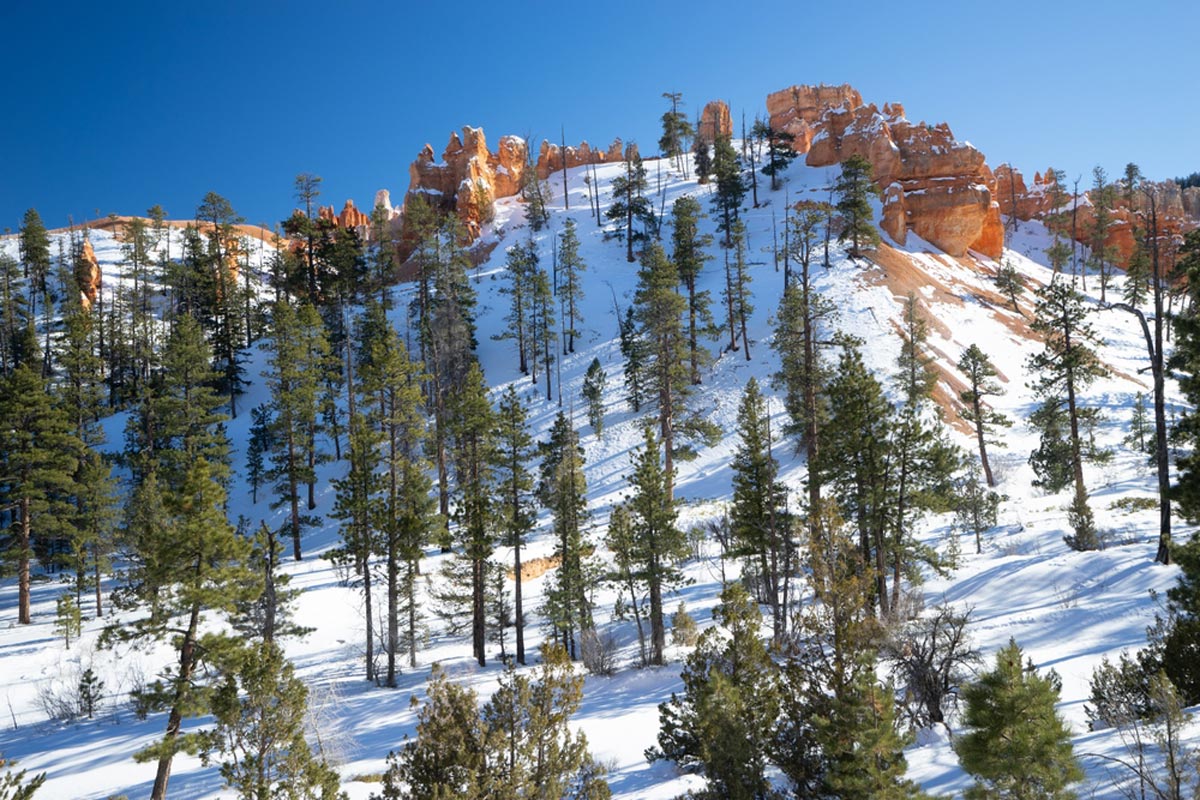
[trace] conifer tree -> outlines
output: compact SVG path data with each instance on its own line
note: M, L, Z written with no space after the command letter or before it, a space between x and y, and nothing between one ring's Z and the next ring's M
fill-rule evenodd
M301 535L302 529L315 523L316 519L301 513L301 485L307 483L309 488L308 510L315 508L315 466L321 459L317 438L319 422L320 383L329 354L324 325L314 307L307 303L297 310L285 301L275 305L273 316L273 337L270 347L269 369L265 376L271 392L275 414L274 449L269 477L277 494L273 507L288 506L288 527L293 546L293 556L297 561L302 557Z
M661 116L663 134L659 141L659 147L662 155L672 160L677 168L682 169L684 154L687 149L687 144L695 132L687 117L680 109L682 105L682 94L678 92L665 92L661 96L670 102L671 108Z
M552 630L552 636L574 660L577 656L577 646L583 635L593 627L590 596L593 580L583 552L586 545L583 530L587 520L586 480L583 472L584 454L570 416L560 412L554 424L549 441L538 446L542 453L540 494L544 505L550 510L553 517L553 532L557 543L556 552L560 562L553 586L547 591L546 616Z
M834 187L837 198L836 209L843 221L842 229L838 236L839 242L851 241L849 255L856 259L861 256L863 249L877 246L879 235L873 223L869 197L873 195L878 196L879 190L873 179L871 163L856 153L842 163L842 170Z
M1008 417L984 405L986 398L1003 394L1003 390L995 379L999 373L987 356L976 344L972 344L964 352L957 365L958 370L966 377L968 387L959 394L964 406L960 413L961 417L975 428L982 466L988 487L995 487L995 482L986 451L986 444L999 444L987 438L996 426L1007 427L1012 424Z
M645 428L645 445L634 456L634 473L629 477L633 494L629 500L630 528L634 542L634 558L637 580L645 586L649 599L648 615L650 627L650 664L664 665L665 633L663 594L680 580L681 576L675 564L686 552L686 537L676 524L677 512L670 490L671 477L660 460L660 445L651 426Z
M626 260L631 263L635 262L634 242L648 239L646 229L656 226L656 217L651 199L644 195L648 185L644 164L635 147L631 144L625 151L625 174L617 177L611 182L612 202L605 213L606 219L616 222L618 226L613 235L626 241ZM641 227L635 231L635 220Z
M0 779L0 800L31 800L44 783L46 778L46 773L41 773L26 779L27 770L11 771L17 762L0 757L0 767L4 772Z
M7 253L0 252L0 374L9 375L27 354L22 352L24 335L30 325L30 318L24 283L17 261Z
M1031 800L1069 800L1076 796L1067 786L1083 778L1083 774L1074 758L1069 728L1055 710L1060 683L1055 674L1045 677L1037 674L1032 663L1025 664L1022 650L1012 640L998 652L994 669L963 689L965 708L963 722L968 731L958 737L954 747L964 769L975 776L977 783L966 792L967 798L1027 798Z
M291 800L345 800L345 795L339 791L339 777L318 753L314 753L305 738L308 691L277 644L266 642L253 646L238 668L228 672L213 694L212 705L215 727L203 735L201 750L208 759L219 753L219 771L227 786L245 800L285 797Z
M1072 523L1076 533L1067 542L1077 549L1095 549L1098 545L1093 518L1088 507L1082 467L1084 453L1080 433L1081 404L1078 395L1091 381L1108 374L1091 348L1099 343L1098 336L1087 321L1083 298L1064 281L1055 279L1039 291L1035 319L1031 327L1045 337L1045 350L1031 356L1028 364L1031 374L1038 376L1033 388L1044 401L1054 402L1066 411L1075 491L1071 509Z
M781 176L798 154L793 145L795 139L794 135L784 130L772 128L767 122L760 120L755 122L755 135L767 141L767 157L761 171L771 178L771 191L777 191L781 185Z
M273 434L274 430L271 406L267 404L261 404L251 410L252 423L246 453L246 472L245 477L252 490L252 503L257 503L257 492L267 473L267 457L273 449Z
M531 329L533 313L532 283L538 262L536 245L530 240L525 243L519 243L507 249L506 259L509 281L508 285L500 288L500 292L510 296L510 310L505 319L507 326L504 332L496 335L497 340L515 339L517 344L519 368L522 374L529 374L530 355L536 370L538 351L537 342Z
M677 289L677 272L660 247L654 243L643 254L635 305L640 337L645 343L647 383L650 397L657 408L659 433L665 449L665 471L668 476L668 496L671 492L677 406L682 407L690 386L686 372L686 347L681 322L685 304Z
M18 238L18 248L24 272L24 278L28 283L29 290L28 299L30 304L29 317L36 320L38 309L37 303L41 298L44 314L49 312L48 281L52 265L49 233L36 209L30 208L24 214ZM50 356L46 351L43 355L48 365ZM44 365L38 367L46 374Z
M67 501L74 491L82 444L71 432L70 422L62 407L54 403L41 373L41 365L36 359L31 363L21 363L0 384L0 505L7 513L10 531L4 552L4 561L16 572L18 580L18 624L31 624L31 572L35 549L55 541L69 541L74 533L72 509Z
M897 422L895 410L884 395L882 386L866 367L856 347L846 347L841 355L836 373L828 388L830 418L823 431L818 466L821 482L831 486L843 511L858 531L860 556L875 580L875 600L880 606L880 611L886 614L888 601L886 568L888 551L886 535L893 510L888 498L891 439Z
M540 360L544 375L547 402L552 401L552 366L555 362L556 324L553 299L549 277L544 269L535 269L530 285L531 296L530 311L530 333L533 351L532 364L532 379L535 385L538 381L537 366Z
M748 335L748 318L753 312L754 308L750 301L751 294L749 290L750 277L746 260L746 235L745 226L740 222L735 222L732 237L734 258L731 267L727 257L727 274L726 301L730 314L731 349L734 342L740 337L746 361L750 361L751 357Z
M1089 233L1090 251L1089 262L1098 270L1101 289L1101 303L1106 302L1106 295L1111 276L1111 266L1114 259L1114 250L1107 242L1113 223L1112 210L1116 200L1116 188L1107 182L1107 175L1102 167L1096 166L1093 170L1093 187L1089 194L1093 209L1093 221ZM1082 286L1086 291L1086 280Z
M587 417L595 435L600 436L603 430L604 410L604 396L607 380L607 376L598 358L594 358L586 371L582 390L582 394L586 404Z
M1124 441L1133 447L1137 452L1146 453L1151 452L1148 437L1152 435L1152 431L1144 395L1142 392L1137 392L1131 409L1130 430Z
M631 306L626 309L625 315L619 319L619 340L621 354L625 360L623 374L628 403L634 412L639 413L646 399L647 387L646 363L647 355L647 345L638 330L635 308Z
M699 233L699 221L704 217L699 202L691 196L684 196L675 201L672 207L672 258L681 280L687 289L689 366L691 383L698 386L701 382L700 370L711 358L711 354L699 342L700 334L706 334L715 327L710 309L710 292L696 288L705 262L711 259L703 250L712 243L712 236Z
M1125 267L1125 282L1122 293L1122 299L1128 304L1135 307L1141 307L1146 301L1150 291L1150 261L1145 249L1139 240L1135 239L1133 248Z
M496 462L495 447L495 413L490 404L482 372L478 364L472 364L463 385L450 399L450 420L457 501L455 514L462 557L470 569L470 576L473 655L481 666L486 665L487 577L486 566L495 546L493 515L493 466Z
M613 554L614 566L606 579L617 587L618 597L615 615L623 618L627 609L633 615L638 636L639 652L639 664L645 666L649 661L643 616L639 543L635 540L631 517L627 506L622 503L614 506L611 512L604 544Z
M709 149L709 143L705 136L699 132L699 120L697 120L696 128L698 132L693 141L693 162L698 184L703 185L708 184L712 173L712 159Z
M752 376L743 394L738 412L738 431L740 439L732 463L733 498L730 513L730 522L735 548L730 554L747 558L748 574L755 574L761 587L758 599L766 602L771 612L773 640L780 644L786 635L791 593L791 577L796 570L795 557L796 551L792 536L792 520L787 508L787 491L778 478L778 464L772 452L767 405L756 381Z
M228 617L239 605L262 591L245 565L250 548L248 540L237 534L224 515L225 492L204 457L198 457L184 476L181 485L161 498L166 524L144 532L138 543L141 558L130 576L130 588L125 600L149 606L149 613L132 621L125 619L107 635L129 641L171 641L177 661L165 678L154 681L146 691L145 700L169 710L164 738L135 755L139 761L157 760L157 771L151 795L152 800L165 800L174 754L193 745L192 735L180 732L183 718L208 714L210 697L204 680L209 668L236 663L241 645L235 636L206 630L202 624L209 613Z
M727 249L733 246L734 224L738 219L747 188L741 172L741 162L729 135L715 136L712 166L715 183L715 191L712 201L713 207L718 219L717 230L724 234L723 245Z
M775 796L767 776L772 733L780 713L776 667L758 633L761 618L758 608L741 585L734 583L725 589L713 614L720 627L707 630L687 660L682 675L684 692L659 705L660 727L657 747L647 751L648 760L666 759L674 762L686 772L700 772L709 781L706 796L746 800L763 800Z
M558 265L560 302L564 307L564 326L562 334L565 339L564 346L564 355L575 351L575 338L581 334L576 325L584 320L578 307L584 297L579 272L586 270L586 265L579 251L579 243L574 220L567 218L560 239L558 251Z
M1013 311L1024 314L1019 308L1018 299L1023 293L1025 288L1024 279L1008 259L1004 259L997 272L995 279L996 288L1002 295L1008 299Z
M527 413L514 387L510 385L497 408L497 445L496 481L498 492L498 523L502 546L513 548L514 612L517 663L525 665L524 618L522 579L522 550L526 537L536 525L536 513L532 501L533 480L528 468L534 452L533 440L528 431Z

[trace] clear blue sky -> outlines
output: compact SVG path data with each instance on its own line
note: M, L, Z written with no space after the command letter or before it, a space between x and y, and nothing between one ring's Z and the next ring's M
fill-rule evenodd
M322 201L339 207L348 196L368 206L377 188L389 188L397 200L408 185L407 166L426 140L440 153L450 131L464 124L483 125L491 145L505 132L557 139L561 123L570 142L607 143L616 135L655 150L664 91L682 91L691 113L716 96L730 100L735 116L763 110L766 93L796 83L852 83L871 102L901 101L912 120L948 121L956 134L980 147L993 165L1010 160L1028 173L1052 165L1086 177L1095 163L1116 174L1132 159L1150 176L1164 178L1200 170L1196 133L1200 128L1200 57L1195 44L1200 4L1188 0L952 2L628 2L621 0L579 3L465 2L78 2L40 3L5 0L0 5L0 80L5 88L0 123L0 229L17 227L25 208L36 206L51 227L110 213L139 213L160 202L172 217L189 217L206 191L219 191L248 221L275 223L290 212L294 175L309 171L324 177Z

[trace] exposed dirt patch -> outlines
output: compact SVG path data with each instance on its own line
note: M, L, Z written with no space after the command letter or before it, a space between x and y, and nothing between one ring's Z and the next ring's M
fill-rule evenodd
M548 557L538 557L521 562L521 576L522 582L538 578L561 564L561 557L556 555ZM515 571L510 567L507 572L508 580L515 580Z

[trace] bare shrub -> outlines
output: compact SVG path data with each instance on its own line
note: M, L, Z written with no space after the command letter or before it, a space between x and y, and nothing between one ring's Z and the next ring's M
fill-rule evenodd
M615 638L611 632L606 631L602 633L594 628L583 631L581 638L581 657L585 666L592 674L606 676L610 676L615 672L617 644Z

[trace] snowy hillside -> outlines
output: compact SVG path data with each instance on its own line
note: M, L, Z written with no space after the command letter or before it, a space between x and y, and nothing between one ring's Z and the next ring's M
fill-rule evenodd
M1155 566L1156 512L1120 510L1118 500L1154 496L1152 471L1139 457L1118 446L1127 430L1134 395L1149 390L1144 341L1133 317L1118 311L1097 311L1091 319L1106 342L1100 354L1112 373L1087 389L1086 400L1105 409L1096 442L1118 451L1111 464L1087 467L1087 482L1106 550L1073 553L1066 545L1068 492L1048 496L1033 488L1028 458L1038 439L1024 423L1034 405L1024 362L1040 346L1028 332L1027 319L1005 307L992 282L997 265L987 259L951 259L911 235L905 247L884 246L878 267L850 261L838 247L831 268L814 267L815 287L840 309L839 327L866 340L864 359L881 380L892 376L902 341L897 334L905 294L914 291L931 323L930 345L944 379L962 381L954 367L966 346L979 343L999 369L1006 392L994 405L1017 422L1003 437L1008 448L990 451L1004 502L999 526L986 537L981 555L964 539L960 569L947 577L929 576L923 588L927 606L943 601L973 609L971 633L987 660L1013 636L1041 670L1054 668L1063 680L1061 711L1073 727L1077 753L1116 753L1114 735L1088 732L1083 708L1092 671L1102 657L1142 645L1156 609L1149 592L1163 592L1176 580L1176 569ZM54 631L57 576L48 576L34 588L34 625L16 625L16 582L0 582L0 753L49 778L38 797L47 800L148 795L154 766L133 763L132 754L161 736L166 715L136 720L125 694L164 667L170 653L96 648L102 622L87 621L83 640L66 650ZM642 444L642 421L624 402L616 309L632 303L637 265L625 262L623 243L606 239L589 212L583 169L570 174L570 212L564 210L558 182L549 229L536 234L545 264L568 215L576 221L585 262L582 340L561 363L561 404L517 372L513 343L492 338L505 330L505 247L528 236L523 205L512 198L500 201L484 244L497 243L488 260L470 273L479 295L479 357L495 397L514 381L529 407L535 438L543 438L560 410L573 410L586 455L591 541L599 542L611 505L626 494L631 452ZM321 466L317 512L326 518L319 529L306 533L306 560L285 565L300 594L295 616L314 633L286 647L317 703L324 732L341 756L339 770L351 800L364 800L379 784L358 778L383 772L386 755L411 734L433 662L485 697L495 688L501 666L477 667L467 637L446 635L436 624L416 670L405 670L397 690L378 688L362 680L362 598L319 553L337 543L331 480L344 472L345 462ZM748 329L752 353L724 352L706 372L698 399L703 415L725 431L721 443L676 466L683 527L690 527L720 514L729 497L738 401L751 376L768 392L773 431L787 422L780 396L768 387L779 360L770 347L772 319L782 293L783 273L773 262L773 240L782 234L785 193L759 186L760 208L745 210L755 309ZM632 623L611 620L615 594L606 589L597 596L596 621L621 642L620 669L613 678L588 676L579 724L598 759L608 764L615 798L673 798L700 781L642 757L658 735L658 704L680 689L681 649L673 648L667 668L634 669L637 645ZM932 733L907 751L911 776L932 793L950 794L969 785L944 734ZM74 683L89 666L104 679L108 699L96 720L49 720L41 700ZM715 542L684 566L690 583L665 601L672 611L682 599L703 627L720 590ZM1051 272L1041 263L1050 239L1040 223L1022 223L1006 255L1032 288L1048 282ZM217 770L183 754L176 758L170 796L198 800L225 796ZM581 395L584 371L597 357L609 375L604 433L597 437L586 422ZM825 199L836 169L812 169L796 164L786 174L789 199ZM236 477L229 504L230 517L277 524L283 518ZM120 243L101 230L91 235L111 293L120 270ZM679 176L663 162L664 208L684 194L697 194L707 212L709 189ZM253 382L238 407L246 410L266 400L265 353L255 351L246 371ZM806 469L789 441L774 442L785 480L799 495ZM236 476L243 475L250 414L228 422ZM721 250L714 245L700 285L719 297L725 283ZM928 519L920 538L941 551L947 546L951 519L945 515ZM1099 797L1116 797L1100 760L1082 758ZM525 557L549 555L553 548L545 511ZM525 584L526 610L538 610L550 573ZM602 206L612 201L607 185L625 169L618 164L597 167ZM105 421L109 448L122 447L123 414ZM445 556L430 547L421 574L435 577ZM540 620L533 614L526 635L540 641ZM966 449L975 445L962 429L951 434ZM959 386L946 384L941 393L956 398ZM649 162L650 186L656 186L656 162ZM502 548L495 560L512 560Z

